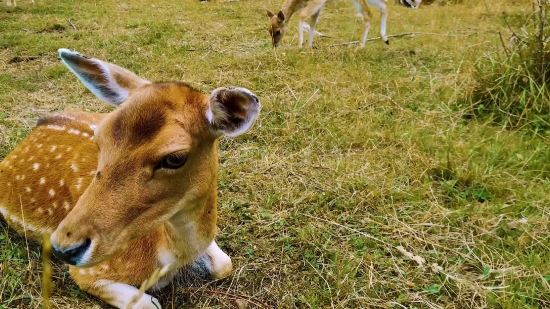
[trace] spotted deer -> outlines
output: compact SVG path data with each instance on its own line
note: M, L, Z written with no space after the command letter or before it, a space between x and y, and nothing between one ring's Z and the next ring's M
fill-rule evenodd
M273 47L277 47L285 35L288 23L293 14L298 11L302 10L299 17L299 47L302 48L303 44L303 32L306 27L305 22L310 17L308 46L312 48L313 39L315 32L315 27L322 9L329 0L286 0L283 5L281 10L276 14L266 9L269 20L268 30L270 34ZM380 31L382 38L386 44L390 44L386 35L387 8L386 0L351 0L362 19L364 23L364 30L360 44L360 48L364 48L370 27L370 21L372 17L372 13L369 7L369 4L378 8L381 13L381 22Z
M65 49L60 49L59 54L63 62L91 92L104 101L119 107L108 114L69 112L42 117L36 127L0 164L0 212L11 228L31 239L40 241L45 233L50 233L54 256L69 264L69 273L80 288L118 308L126 308L138 291L137 287L157 269L169 265L170 270L152 289L166 287L179 267L196 262L215 279L227 277L232 270L231 259L216 245L218 145L218 138L224 136L235 137L247 131L258 116L260 104L256 95L244 88L217 88L208 96L183 83L152 83L121 67ZM158 300L145 293L132 308L160 308Z

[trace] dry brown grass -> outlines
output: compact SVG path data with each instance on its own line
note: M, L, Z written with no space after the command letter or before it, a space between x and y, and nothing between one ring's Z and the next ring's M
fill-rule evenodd
M61 1L39 1L33 6L22 3L16 9L0 7L0 157L9 151L26 135L41 114L72 108L94 111L109 111L58 62L56 48L65 47L122 65L151 80L184 80L207 92L224 85L246 86L260 96L263 106L261 117L251 132L235 140L225 139L221 142L219 189L220 229L219 244L232 258L236 269L229 279L213 282L176 283L158 296L165 308L265 308L421 308L544 308L550 306L549 174L547 164L550 158L549 137L526 130L506 131L490 122L464 119L470 109L463 97L474 87L473 65L483 54L498 47L497 31L508 33L500 13L523 17L531 11L529 3L495 0L445 6L431 5L412 11L390 3L388 33L420 32L446 34L408 36L391 39L389 48L380 41L370 41L362 52L351 46L329 46L359 39L362 27L349 1L335 0L324 11L316 29L331 36L315 40L316 49L297 50L297 23L294 19L281 49L271 49L263 8L278 9L282 1L189 1L183 2L138 0L134 1L81 3ZM40 261L37 246L32 246L28 256L24 238L7 232L4 224L0 236L0 308L40 308ZM63 265L54 264L53 308L100 308L106 305L80 291L69 278ZM370 37L376 36L378 19L376 15ZM69 17L77 30L67 23Z

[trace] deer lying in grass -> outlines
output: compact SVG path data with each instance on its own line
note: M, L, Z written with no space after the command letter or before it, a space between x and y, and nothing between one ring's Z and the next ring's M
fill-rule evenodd
M272 41L273 47L277 47L280 43L286 32L288 23L293 14L301 9L299 25L299 47L303 47L303 33L306 19L310 18L308 46L312 48L313 38L315 32L314 28L318 20L321 11L324 6L329 0L286 0L281 10L275 15L267 9L267 14L269 18L269 24L268 28ZM380 31L382 38L386 44L390 44L386 35L387 7L385 0L351 0L362 18L364 23L364 29L360 45L360 48L364 48L370 27L370 21L372 17L372 13L368 5L369 4L373 6L378 7L381 13L381 22Z
M89 90L106 102L120 107L107 115L79 112L68 112L41 118L36 127L0 164L0 213L18 233L39 241L44 233L50 233L54 255L70 265L70 274L81 288L118 308L125 308L138 290L135 286L147 279L155 269L171 265L170 272L156 283L156 289L167 285L179 267L198 260L214 279L228 276L232 270L231 260L216 244L218 145L217 139L223 135L234 137L246 132L257 117L260 106L258 98L249 90L242 88L218 88L208 96L182 83L152 83L120 67L64 49L59 49L61 59ZM133 308L161 308L157 300L145 294Z

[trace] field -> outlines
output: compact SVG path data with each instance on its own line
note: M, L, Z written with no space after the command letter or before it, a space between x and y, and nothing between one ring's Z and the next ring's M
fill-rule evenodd
M262 100L261 116L250 132L236 139L222 139L220 155L218 244L234 259L234 275L222 281L172 285L157 295L168 308L550 308L550 133L527 126L514 128L494 121L491 116L479 116L468 98L478 83L475 64L503 53L499 31L506 45L513 29L519 30L532 14L531 1L490 0L448 5L427 5L413 11L389 1L388 34L418 33L390 38L389 47L379 39L367 42L366 48L358 51L355 44L340 45L361 38L362 24L349 0L333 0L324 10L316 29L330 37L315 37L314 49L297 49L297 15L293 18L281 47L273 50L267 31L266 9L279 10L282 0L176 1L165 0L83 1L19 0L16 9L0 3L0 160L29 132L39 116L68 109L106 112L112 110L97 99L59 62L57 48L67 48L123 66L152 81L182 80L207 93L220 86L235 85L252 89ZM41 248L14 233L0 220L0 308L41 308ZM104 308L108 305L79 290L58 261L54 265L54 308ZM376 10L369 38L378 37L380 15Z

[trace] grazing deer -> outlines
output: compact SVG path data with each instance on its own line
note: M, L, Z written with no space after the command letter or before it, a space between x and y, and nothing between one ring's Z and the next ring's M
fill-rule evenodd
M422 1L423 0L399 0L401 5L411 8L415 9L419 7Z
M217 88L208 96L182 83L152 83L121 67L60 48L59 55L66 66L100 99L119 108L108 114L69 112L40 118L36 127L0 164L0 213L17 232L35 240L41 240L44 233L50 233L54 255L70 265L69 271L79 287L118 308L125 308L139 289L135 288L157 269L170 265L170 272L160 279L154 288L160 288L168 284L179 267L198 260L214 279L228 276L232 270L231 259L216 245L218 145L217 139L223 135L234 137L246 132L258 116L260 105L258 98L246 88ZM156 299L145 293L133 308L161 308Z
M281 10L276 15L266 9L269 20L268 30L272 39L273 47L277 47L280 43L286 32L287 25L293 14L299 10L303 9L300 14L299 29L299 47L301 48L303 44L303 33L306 19L310 17L308 46L312 48L313 38L315 32L314 28L316 24L322 9L329 0L286 0ZM386 44L390 44L386 35L387 7L385 0L351 0L362 18L364 23L364 29L360 45L360 48L364 48L370 27L370 21L373 16L368 4L378 7L381 13L381 24L380 31L382 38Z
M17 6L16 0L7 0L7 6L13 6L13 7ZM34 0L31 0L32 4L34 4Z

